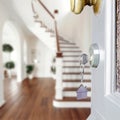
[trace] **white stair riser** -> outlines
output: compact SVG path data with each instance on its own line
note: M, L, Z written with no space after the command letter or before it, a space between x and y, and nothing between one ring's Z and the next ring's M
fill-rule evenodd
M71 61L69 62L66 60L63 61L63 66L80 66L80 62L73 62ZM84 65L89 67L90 70L89 64ZM66 61L66 62L65 63L65 61Z
M63 68L63 72L81 72L81 69L79 68ZM90 68L86 68L85 67L84 72L91 72Z
M67 43L70 44L68 43L75 45L75 43L70 42L65 39L59 39L59 43Z
M61 48L63 47L59 48L62 50L60 51L77 51L81 49L77 48Z
M73 56L63 56L63 60L68 60L69 61L74 60L79 62L80 64L80 55L75 55ZM90 66L89 62L84 65L89 66Z
M63 62L63 66L79 66L80 65L79 62ZM63 67L63 69L64 69L64 68Z
M60 47L77 47L73 44L68 44L70 43L66 44L60 44Z
M63 94L64 97L77 97L77 92L75 91L64 91ZM87 94L88 97L91 97L91 92L90 90Z
M76 79L81 79L81 75L63 75L63 79L76 80L74 79L78 80ZM82 79L91 79L91 75L84 75L84 78Z
M64 41L60 41L59 44L66 44L68 42Z
M53 34L50 34L50 37L57 37Z
M63 60L78 60L79 62L79 56L77 57L63 57Z
M80 56L79 55L75 55L73 56L63 56L63 60L69 60L67 61L71 60L74 60L79 62L80 60ZM90 62L86 63L86 66L90 65L89 64L89 63Z
M63 55L81 55L81 52L63 52Z
M90 108L91 106L91 102L75 102L77 101L73 102L75 101L71 102L66 101L68 102L64 101L53 101L53 105L54 107L63 108Z
M76 82L72 83L74 82L63 82L63 88L68 87L66 88L75 87L75 88L78 87L79 88L82 83L84 86L91 87L91 83L86 83L88 82L83 83L85 82L80 83Z

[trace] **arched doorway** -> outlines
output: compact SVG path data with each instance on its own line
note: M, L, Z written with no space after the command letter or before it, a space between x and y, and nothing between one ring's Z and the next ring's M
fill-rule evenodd
M10 21L6 21L3 27L2 43L2 45L6 45L4 44L10 45L13 49L13 51L9 53L7 52L3 52L3 66L4 70L6 70L5 65L7 63L11 61L14 63L14 68L10 70L10 74L9 76L13 79L15 77L16 77L15 80L16 78L18 82L22 81L23 72L22 71L23 65L21 64L23 60L23 58L21 44L19 31L15 25L16 24L14 24Z

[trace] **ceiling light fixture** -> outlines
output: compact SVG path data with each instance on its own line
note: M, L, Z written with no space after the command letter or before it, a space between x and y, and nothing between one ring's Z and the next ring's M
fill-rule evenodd
M76 14L80 14L85 6L88 5L89 6L93 6L93 10L95 14L99 13L100 9L101 3L102 0L71 0L71 11L75 13Z

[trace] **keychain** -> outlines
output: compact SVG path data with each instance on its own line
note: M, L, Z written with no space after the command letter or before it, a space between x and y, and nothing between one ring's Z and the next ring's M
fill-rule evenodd
M81 84L77 91L77 98L78 100L82 99L87 98L87 91L88 93L87 87L82 84L84 79L84 73L85 65L88 61L88 56L86 54L82 54L80 57L80 63L81 73L80 71L81 79Z

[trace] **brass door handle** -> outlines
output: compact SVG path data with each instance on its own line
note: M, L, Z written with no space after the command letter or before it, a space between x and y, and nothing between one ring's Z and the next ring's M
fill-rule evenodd
M80 14L85 6L88 5L89 6L93 6L94 13L96 14L100 11L101 1L103 0L71 0L71 11L75 13L76 14Z
M71 8L72 12L74 12L76 14L82 13L81 12L83 9L85 5L85 0L71 0Z

